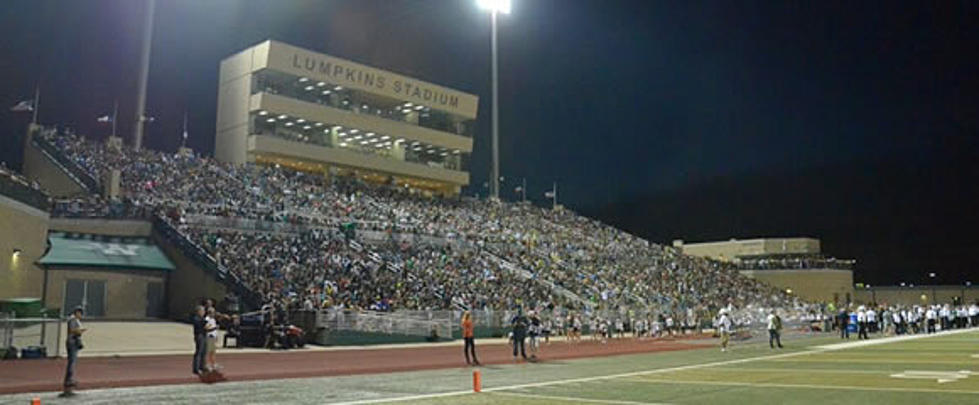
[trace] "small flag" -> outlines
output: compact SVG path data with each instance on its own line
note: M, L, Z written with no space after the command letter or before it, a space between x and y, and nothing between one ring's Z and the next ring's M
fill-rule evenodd
M515 187L514 191L518 193L524 190L523 189L521 186L516 186L518 187Z
M544 193L544 196L547 198L553 198L555 197L555 193L552 191L548 191Z
M112 116L108 115L104 115L97 118L97 122L104 123L111 123L113 120Z
M10 111L19 112L30 112L34 110L34 105L33 107L34 100L23 100L18 103L10 108Z

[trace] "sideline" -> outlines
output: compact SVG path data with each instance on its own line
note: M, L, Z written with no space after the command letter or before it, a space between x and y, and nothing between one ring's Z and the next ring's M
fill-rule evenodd
M492 392L585 382L597 381L640 376L736 364L801 356L866 346L892 343L926 338L952 335L977 331L977 328L967 328L922 335L906 335L837 344L814 346L814 349L788 353L760 356L706 363L607 375L586 377L494 387L483 387L482 392ZM399 397L381 398L334 403L338 405L360 405L430 399L472 394L472 390L461 390L440 393L412 395Z

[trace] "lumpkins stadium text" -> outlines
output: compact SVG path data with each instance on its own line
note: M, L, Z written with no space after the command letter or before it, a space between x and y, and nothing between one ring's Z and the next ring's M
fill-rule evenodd
M325 60L318 60L317 58L293 54L293 67L325 75L339 81L343 81L383 89L390 83L391 89L401 95L414 98L418 101L430 105L437 104L445 106L458 107L459 101L458 96L447 94L434 89L426 88L411 82L398 79L391 80L381 74L366 72L355 67L345 66Z

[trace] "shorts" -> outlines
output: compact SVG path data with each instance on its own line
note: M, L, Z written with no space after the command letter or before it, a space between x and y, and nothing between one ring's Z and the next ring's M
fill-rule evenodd
M216 344L217 338L215 337L208 337L207 336L205 345L206 351L208 354L212 354L216 352Z

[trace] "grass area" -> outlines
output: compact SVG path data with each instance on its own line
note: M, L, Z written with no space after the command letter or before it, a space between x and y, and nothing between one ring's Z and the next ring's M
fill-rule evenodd
M484 392L425 398L401 403L490 404L558 404L581 403L626 404L741 404L745 403L920 404L979 404L979 332L972 331L910 340L885 342L875 345L829 350L818 345L840 342L828 337L798 341L781 351L773 351L761 344L744 345L722 354L716 349L669 353L637 357L648 364L644 369L585 376L575 373L566 376L558 369L548 369L553 378L530 384L493 385L492 381L484 381ZM588 363L573 363L565 367L583 367Z

